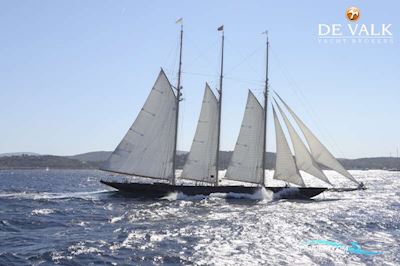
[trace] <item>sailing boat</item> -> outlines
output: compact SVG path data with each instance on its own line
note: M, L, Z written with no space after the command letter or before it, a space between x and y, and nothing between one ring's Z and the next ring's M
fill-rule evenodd
M223 25L217 29L222 32L221 67L218 94L218 99L207 83L205 89L201 110L196 131L190 151L182 172L180 179L197 181L194 185L176 184L176 161L179 112L179 104L182 96L181 89L183 27L181 23L180 40L180 50L177 86L173 88L162 68L143 107L139 113L135 121L110 157L100 170L126 175L163 180L163 182L148 183L132 182L122 182L101 180L102 183L137 197L162 197L174 192L180 192L189 195L208 195L212 193L238 193L253 194L265 186L266 127L268 94L268 49L269 43L267 38L266 62L266 77L264 97L264 109L250 90L240 133L225 178L254 184L252 186L236 185L220 185L218 176L219 162L223 73L224 37ZM274 115L277 140L277 160L274 178L286 181L300 186L294 190L289 188L290 192L281 194L281 198L311 198L325 191L326 187L305 187L286 140L274 109ZM322 152L314 157L323 159L318 162L339 168L319 142L310 131L307 140L313 144L312 152ZM324 175L311 159L313 168L306 168L311 172L315 172L320 179L324 179ZM275 193L288 191L288 186L283 187L265 187ZM310 162L310 157L299 159L299 166ZM304 125L303 133L308 132ZM339 169L347 174L347 170ZM301 156L300 151L295 156ZM325 181L329 181L325 176Z

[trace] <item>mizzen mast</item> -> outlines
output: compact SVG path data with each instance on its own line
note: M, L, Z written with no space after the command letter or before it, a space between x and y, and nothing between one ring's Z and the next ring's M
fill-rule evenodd
M177 144L178 133L179 111L179 106L181 99L181 76L182 70L181 72L182 66L182 55L183 33L183 19L181 18L175 22L180 24L181 25L180 34L180 42L179 61L178 74L177 78L176 97L176 108L175 129L175 138L174 142L173 163L173 177L170 184L175 185L176 183L176 166Z
M262 164L262 174L263 172L262 181L262 186L265 186L266 174L265 175L266 161L266 145L267 125L267 119L268 99L268 59L269 46L268 31L266 31L262 34L266 34L266 67L265 78L264 99L264 126L263 143Z
M219 159L220 143L221 120L221 116L222 98L223 77L223 70L224 50L224 27L222 24L217 30L222 32L221 54L220 74L219 83L219 89L217 90L219 95L218 100L218 136L217 140L216 159L216 168L215 181L215 185L218 186Z

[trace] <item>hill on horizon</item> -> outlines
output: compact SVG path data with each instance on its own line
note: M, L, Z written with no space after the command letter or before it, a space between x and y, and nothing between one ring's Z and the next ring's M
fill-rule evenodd
M0 156L1 157L19 156L25 156L23 155L32 156L40 156L42 155L37 153L31 152L14 152L10 153L1 153Z
M110 151L93 151L95 152L90 152L79 154L74 155L70 156L65 156L69 158L75 159L86 162L95 162L104 161L108 159L112 152Z
M10 153L0 154L0 169L16 169L39 168L44 168L48 167L53 168L78 169L98 169L103 162L108 159L112 152L110 151L95 151L69 156L42 155L35 153L26 152L18 153ZM338 159L346 169L355 170L382 169L390 170L391 169L400 169L400 158L394 157L374 157L372 158L346 159ZM226 169L232 156L233 151L220 151L220 169ZM178 151L176 159L178 169L182 169L186 161L188 154L186 151ZM275 153L267 152L266 169L274 169L276 157ZM321 166L322 170L327 168Z

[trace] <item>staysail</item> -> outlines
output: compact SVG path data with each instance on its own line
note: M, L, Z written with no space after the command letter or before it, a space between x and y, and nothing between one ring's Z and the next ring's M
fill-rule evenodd
M293 145L295 156L295 161L298 169L306 172L331 185L332 185L330 181L315 162L307 148L285 114L277 102L275 100L275 103L279 110L288 130Z
M254 95L249 89L247 102L245 111L240 131L235 148L233 152L231 160L226 173L225 178L232 180L261 184L262 180L262 157L264 126L263 128L264 115L263 108Z
M359 183L338 161L328 150L316 137L306 125L302 121L283 100L275 91L276 94L285 106L295 120L299 127L303 133L306 140L310 148L312 156L315 161L332 169L336 171L357 184Z
M217 143L218 131L217 125L218 121L218 102L216 97L210 88L208 84L206 84L200 116L198 122L196 132L191 147L187 160L180 178L215 183L216 163L216 153L215 151Z
M176 97L171 85L162 69L144 105L133 124L110 157L103 166L102 170L120 173L160 179L171 179L173 176L173 170L172 161L174 156L174 152Z
M273 108L273 112L275 128L276 136L276 162L274 174L274 179L280 180L295 184L303 187L305 184L303 179L299 173L294 160L289 146L278 118L274 106Z

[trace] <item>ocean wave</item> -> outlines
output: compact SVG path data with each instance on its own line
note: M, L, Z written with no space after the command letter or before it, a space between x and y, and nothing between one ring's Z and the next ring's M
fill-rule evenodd
M122 216L116 217L114 217L110 219L110 223L112 223L112 224L117 222L120 221L126 217L123 215Z
M76 244L69 247L68 250L71 254L71 255L75 256L83 254L96 253L100 253L101 251L100 249L96 247L86 246L86 244L91 244L89 243L84 242L80 242Z
M32 177L36 172L24 175L22 179L11 177L0 171L3 189L0 193L0 232L4 237L0 252L0 265L86 265L91 263L95 265L163 265L211 265L286 265L291 264L306 265L398 265L400 260L399 237L400 222L399 202L400 180L397 172L365 171L358 174L359 179L369 185L367 190L342 193L326 193L316 200L304 202L285 200L271 201L272 193L267 190L266 196L255 194L220 194L187 196L183 194L169 195L172 201L151 199L139 200L112 196L101 191L103 187L96 183L87 185L87 176L93 176L98 172L86 172L64 171L53 176L45 183ZM304 246L304 242L313 239L333 240L345 244L355 241L368 250L383 252L383 254L371 257L360 254L339 253L334 250L325 250L323 246ZM79 189L86 192L67 193L66 188L70 191ZM44 192L43 184L52 191ZM279 198L282 193L275 193L275 198ZM87 200L69 198L83 198Z
M187 195L181 192L178 193L176 192L171 193L161 199L172 201L177 200L186 200L193 201L202 200L208 198L212 198L235 199L242 199L255 200L259 200L264 201L262 200L271 201L273 198L273 192L269 191L264 188L260 188L255 192L251 194L243 193L236 193L232 192L226 193L211 193L209 196L200 194L196 195Z
M50 209L35 209L30 213L33 215L48 215L54 213L54 210Z
M299 193L299 189L296 187L289 187L287 188L281 190L281 191L274 193L273 194L273 200L278 200L284 198L289 198L292 196L290 195L295 195Z
M55 193L47 192L30 192L8 193L2 193L0 194L0 198L7 198L24 199L43 200L62 199L76 198L85 199L92 199L100 194L113 193L108 190L100 190L100 191L78 192Z

